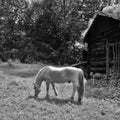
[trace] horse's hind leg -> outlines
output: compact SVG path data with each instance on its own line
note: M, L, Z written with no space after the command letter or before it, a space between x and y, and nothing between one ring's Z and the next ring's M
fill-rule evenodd
M78 88L78 103L80 103L81 105L82 101L84 90L83 88Z
M71 101L75 100L74 99L75 93L77 91L77 87L74 83L73 85L73 90L71 98Z
M78 103L81 103L82 101L82 100L84 93L84 84L79 84L82 85L78 87Z
M50 83L46 82L46 98L49 98L49 84Z
M56 96L57 96L57 94L54 83L51 83L52 86Z

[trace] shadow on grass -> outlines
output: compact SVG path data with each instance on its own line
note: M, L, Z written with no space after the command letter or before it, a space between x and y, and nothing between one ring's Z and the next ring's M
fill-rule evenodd
M54 98L49 98L43 97L45 98L40 98L34 99L36 98L32 95L31 95L26 98L28 99L33 99L39 102L44 101L46 101L52 104L62 105L69 104L81 105L81 103L79 103L76 101L71 101L70 98L66 99Z
M36 98L32 95L30 95L25 99L34 99Z
M58 104L59 105L72 104L78 105L82 105L82 103L78 103L77 101L71 101L71 99L70 98L66 99L54 98L45 99L47 98L44 99L50 103Z

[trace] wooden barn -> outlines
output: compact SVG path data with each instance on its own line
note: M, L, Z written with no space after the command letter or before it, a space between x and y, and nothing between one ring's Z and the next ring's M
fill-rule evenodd
M87 62L87 66L88 74L91 72L106 73L106 74L108 77L111 71L118 74L119 72L120 74L120 5L116 5L116 6L111 6L107 8L103 9L103 10L96 14L91 24L88 28L86 33L84 37L84 42L88 44L88 49ZM114 7L114 9L112 8Z

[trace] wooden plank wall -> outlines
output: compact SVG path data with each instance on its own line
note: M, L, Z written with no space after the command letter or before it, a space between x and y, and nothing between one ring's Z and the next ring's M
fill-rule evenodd
M88 68L89 74L91 71L95 72L106 73L108 77L109 76L109 72L111 67L112 67L113 65L115 70L117 65L117 69L120 69L120 56L119 52L116 53L115 51L119 51L115 49L119 48L118 47L118 42L120 42L120 27L118 27L120 23L119 21L115 20L112 18L102 16L98 16L98 17L95 22L94 25L89 33L89 36L87 37L88 47ZM110 46L112 50L112 55L110 55ZM116 43L114 42L117 41ZM118 50L120 51L120 49ZM119 55L116 55L117 54ZM120 73L120 70L119 71Z

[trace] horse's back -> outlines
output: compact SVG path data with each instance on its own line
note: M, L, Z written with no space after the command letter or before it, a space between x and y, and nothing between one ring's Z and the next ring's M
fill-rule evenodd
M71 75L78 73L83 73L83 70L79 68L69 66L65 67L57 67L51 66L47 66L45 67L49 70L48 71L52 72L61 73L67 73L65 74L70 75L73 74Z
M79 72L82 70L74 67L60 67L46 66L46 69L44 75L45 79L50 81L51 82L61 83L71 81L71 82L76 80L76 78L77 80L79 76Z
M82 70L79 68L74 67L70 66L60 67L48 66L46 66L46 68L48 68L52 70L53 71L62 71L66 70L73 71Z

